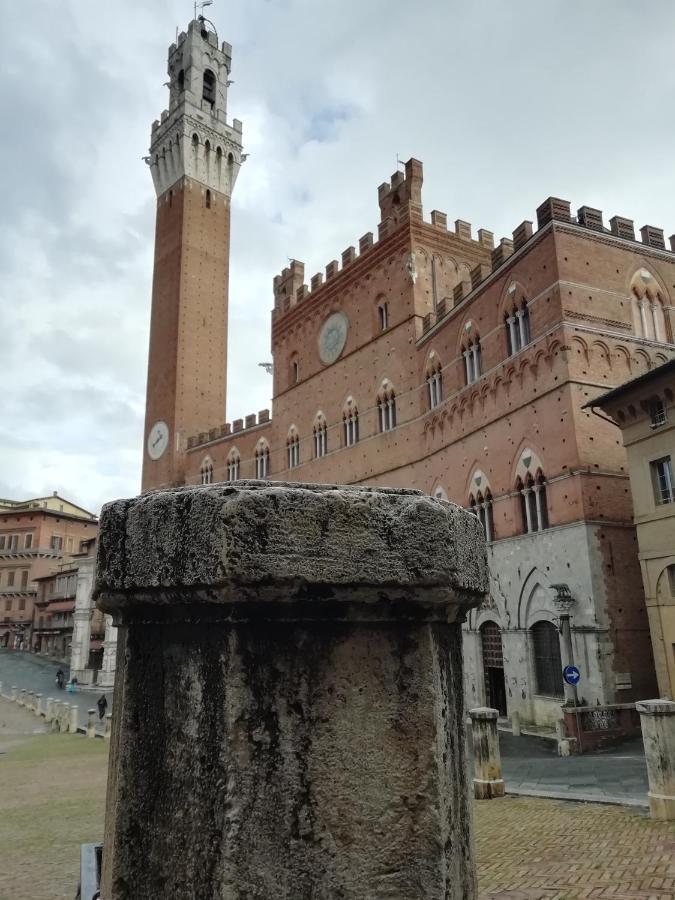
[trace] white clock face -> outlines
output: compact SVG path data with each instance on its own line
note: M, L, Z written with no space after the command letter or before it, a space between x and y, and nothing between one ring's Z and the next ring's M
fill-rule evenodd
M333 363L338 359L344 348L346 341L349 322L346 315L341 312L330 315L323 325L319 337L319 353L321 361L327 365Z
M158 460L163 454L168 447L169 439L169 430L167 424L162 421L154 423L150 431L147 442L147 450L149 457L153 460Z

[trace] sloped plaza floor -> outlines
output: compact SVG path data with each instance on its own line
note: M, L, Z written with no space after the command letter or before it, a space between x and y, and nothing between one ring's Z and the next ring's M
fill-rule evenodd
M614 900L675 900L675 827L652 821L639 809L523 797L509 797L474 805L480 900L572 900L576 898L610 897ZM77 885L80 843L99 840L102 834L107 760L107 743L69 734L34 734L35 716L0 699L0 900L74 900Z

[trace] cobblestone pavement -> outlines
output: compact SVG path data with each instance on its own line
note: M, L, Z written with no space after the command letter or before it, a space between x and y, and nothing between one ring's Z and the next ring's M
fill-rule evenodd
M474 804L480 900L576 900L580 898L611 898L615 900L673 900L675 896L675 825L651 821L643 811L622 807L508 796L502 799Z
M0 648L0 681L2 685L2 694L9 696L12 685L16 685L19 690L23 689L43 693L43 706L49 696L78 706L81 722L86 720L86 713L89 708L94 708L100 693L80 690L72 694L63 689L58 689L56 685L56 671L62 667L67 677L69 673L68 666L53 662L30 652L11 650ZM108 712L112 712L112 692L107 692Z
M499 736L505 782L509 792L543 796L622 803L647 807L648 783L642 738L633 739L615 747L594 753L575 755L563 758L557 756L556 742L526 735L516 738L502 731Z

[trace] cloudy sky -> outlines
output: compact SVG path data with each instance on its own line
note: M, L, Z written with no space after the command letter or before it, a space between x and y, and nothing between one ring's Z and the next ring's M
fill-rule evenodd
M268 360L272 276L293 256L306 261L309 276L377 224L377 185L394 172L397 158L418 157L425 165L424 205L506 236L550 194L617 214L675 232L675 68L672 64L675 16L670 0L421 0L415 5L396 0L217 0L208 11L221 37L234 45L230 114L243 120L248 161L242 169L233 198L228 419L268 406L272 381L256 363ZM2 390L0 394L0 496L27 497L55 490L95 511L106 500L139 490L154 221L154 192L142 156L147 152L150 124L166 105L166 48L193 14L190 0L33 0L29 5L4 0L0 103L0 318Z

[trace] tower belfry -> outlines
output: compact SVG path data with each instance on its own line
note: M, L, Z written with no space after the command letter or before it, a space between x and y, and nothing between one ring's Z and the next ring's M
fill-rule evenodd
M242 126L240 120L227 121L227 96L230 79L232 50L201 17L193 20L168 51L169 107L152 126L149 163L157 196L155 250L146 409L143 490L184 483L184 454L188 436L225 420L230 222L230 200L242 160Z

